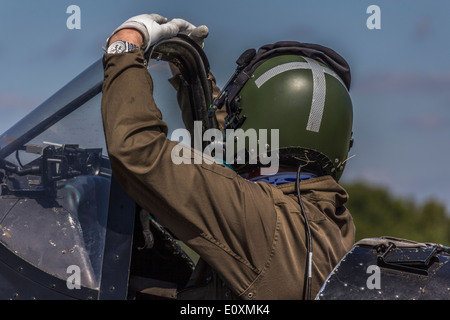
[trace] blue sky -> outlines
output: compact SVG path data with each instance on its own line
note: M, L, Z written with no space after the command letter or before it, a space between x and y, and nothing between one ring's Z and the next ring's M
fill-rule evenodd
M450 0L373 0L318 0L312 1L290 0L269 1L263 0L198 0L192 1L170 0L159 1L123 0L40 0L0 0L0 28L2 35L0 46L1 75L0 80L0 132L4 131L51 95L101 56L103 43L111 31L131 16L143 13L158 13L169 18L181 17L197 25L206 24L210 30L205 49L213 71L219 84L224 84L235 69L235 59L246 49L281 40L291 40L316 43L331 47L347 59L352 69L353 82L351 92L354 105L354 129L355 145L350 154L357 154L348 164L342 181L361 179L389 187L395 193L422 201L432 196L446 203L450 209L450 174L446 168L450 158L450 44L448 40ZM81 7L81 30L70 30L66 27L67 7L72 4ZM365 11L372 3L381 9L381 30L369 30L365 24L370 15Z

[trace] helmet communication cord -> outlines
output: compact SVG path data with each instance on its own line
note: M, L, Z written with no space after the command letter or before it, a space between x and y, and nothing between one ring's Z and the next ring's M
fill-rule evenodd
M297 195L298 200L301 210L303 216L305 221L305 226L307 238L307 265L305 277L306 278L305 289L306 296L307 300L311 300L311 291L312 269L312 256L313 258L312 241L311 232L308 219L301 199L300 188L300 174L302 166L303 165L299 165L297 173L296 185Z

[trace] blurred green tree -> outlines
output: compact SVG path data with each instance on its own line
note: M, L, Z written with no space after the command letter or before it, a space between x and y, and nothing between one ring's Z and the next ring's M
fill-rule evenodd
M391 194L386 187L372 185L364 182L343 183L349 195L349 199L347 206L353 216L356 229L356 241L369 237L390 236L423 242L431 242L440 243L447 246L450 246L450 216L444 205L435 199L429 199L422 204L416 203L413 199L405 198Z

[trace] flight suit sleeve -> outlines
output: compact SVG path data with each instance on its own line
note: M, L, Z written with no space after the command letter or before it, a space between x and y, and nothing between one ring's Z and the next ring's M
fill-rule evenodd
M102 114L105 136L113 174L122 186L135 201L154 216L180 239L197 251L207 263L217 270L229 287L234 289L237 294L244 292L265 265L273 243L277 218L271 188L245 180L223 165L209 162L206 158L198 164L194 164L196 157L204 155L189 148L184 149L182 156L186 163L175 164L172 157L174 148L179 143L167 139L167 126L153 98L153 84L142 51L119 54L105 54L103 61L104 65L104 78L102 104Z

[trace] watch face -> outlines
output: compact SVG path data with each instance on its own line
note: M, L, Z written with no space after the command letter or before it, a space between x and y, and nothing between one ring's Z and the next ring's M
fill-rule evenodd
M121 53L125 51L126 47L126 45L124 41L117 41L113 43L109 46L107 53L112 54Z

